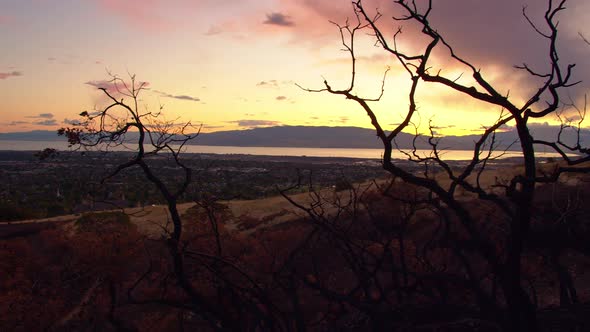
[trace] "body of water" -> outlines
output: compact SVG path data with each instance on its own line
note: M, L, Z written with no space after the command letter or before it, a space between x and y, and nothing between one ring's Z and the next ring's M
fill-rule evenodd
M326 157L359 158L366 159L380 159L383 153L382 149L337 148L309 148L287 147L252 147L218 146L187 145L185 151L187 153L222 154L242 154L255 155L278 156L293 156ZM0 150L27 151L40 151L46 148L52 148L63 151L69 150L67 142L63 141L20 141L0 140ZM445 160L470 160L473 156L473 151L467 150L447 150L441 153ZM522 157L521 153L517 151L509 151L502 156L502 158L517 157ZM407 159L407 157L398 151L394 151L394 158ZM547 157L560 157L555 153L542 153L538 156ZM132 151L121 146L111 150L116 151ZM425 155L430 152L426 150L418 150L418 154Z

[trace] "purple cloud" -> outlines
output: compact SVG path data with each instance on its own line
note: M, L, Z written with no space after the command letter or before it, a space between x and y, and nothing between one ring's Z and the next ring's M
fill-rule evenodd
M290 17L279 12L272 12L274 13L267 14L267 19L262 23L264 24L275 25L287 27L294 26L295 24L290 19Z
M57 126L58 124L56 120L54 119L47 119L49 120L44 120L33 122L32 124L36 125L45 126Z
M242 119L244 120L228 121L228 123L235 123L239 125L237 126L244 127L248 127L248 128L264 126L274 126L281 125L281 122L277 121L267 120L256 120Z
M29 122L25 121L13 121L9 123L6 125L11 126L17 126L26 124L30 124Z
M32 116L26 116L26 118L41 119L51 119L55 116L51 113L40 113L40 114Z
M200 98L187 95L175 95L168 93L162 91L154 90L154 92L166 98L171 98L181 100L191 101L198 102L202 100Z
M92 86L96 88L109 90L115 88L115 84L111 81L101 80L95 80L93 81L88 81L84 83L84 84Z
M80 125L80 120L73 120L66 118L63 120L63 124L72 125Z
M121 89L123 87L113 83L112 81L102 80L93 80L95 81L90 81L84 82L84 84L89 85L98 89L104 89L110 92L111 91L116 91Z
M226 127L224 126L216 126L210 125L206 125L202 127L203 130L207 130L220 129Z

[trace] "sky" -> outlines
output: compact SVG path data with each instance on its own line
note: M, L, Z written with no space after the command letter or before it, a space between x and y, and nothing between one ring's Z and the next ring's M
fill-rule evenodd
M304 91L295 84L312 89L322 88L324 78L335 88L346 88L350 77L350 58L342 49L338 28L329 21L341 23L354 18L349 0L0 0L0 132L51 130L70 125L81 111L104 107L106 100L97 87L103 87L111 72L127 80L131 73L148 87L140 96L142 107L148 110L164 109L163 118L172 121L189 121L202 126L205 132L283 125L345 126L371 127L369 119L357 104L340 96ZM526 63L542 71L547 68L547 42L533 31L522 15L523 5L533 21L543 29L541 18L548 4L543 0L433 0L432 25L453 45L456 52L479 68L484 76L516 102L523 100L540 83L513 66ZM400 122L408 105L409 77L390 56L375 46L371 36L362 33L356 45L358 61L356 92L369 98L379 95L383 73L390 66L382 101L373 104L384 127L389 128ZM498 119L499 109L478 103L436 86L422 84L418 93L419 119L415 122L423 131L430 120L441 134L462 135L474 133ZM590 87L590 46L583 42L579 34L590 37L590 25L586 24L590 7L588 0L568 0L566 11L560 14L560 55L564 62L576 63L574 79L583 81L568 92L568 97L580 104ZM389 39L401 23L389 19L399 13L392 0L364 0L365 7L372 13L378 8L384 17L378 22ZM469 70L448 60L448 54L441 52L434 54L434 68L469 85ZM412 24L403 27L398 46L409 51L419 51L426 43ZM555 118L540 120L554 125Z

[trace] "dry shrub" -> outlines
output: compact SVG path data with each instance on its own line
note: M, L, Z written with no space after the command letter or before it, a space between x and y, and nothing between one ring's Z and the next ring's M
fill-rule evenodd
M106 220L102 220L99 215L84 217L73 234L69 234L62 229L45 230L37 235L0 241L0 274L4 276L0 285L0 303L4 306L1 310L8 315L2 315L0 326L3 331L34 331L50 328L78 305L87 292L97 280L100 286L92 292L89 303L85 304L86 309L73 319L68 321L67 329L73 326L97 326L106 322L109 302L99 300L98 294L106 292L105 286L107 280L118 285L129 281L140 261L141 237L130 223L120 223L121 216L110 215Z

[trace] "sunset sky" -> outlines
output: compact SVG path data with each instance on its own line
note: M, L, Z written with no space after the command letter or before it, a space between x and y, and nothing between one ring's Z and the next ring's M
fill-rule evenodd
M180 119L203 125L206 131L241 129L273 125L315 125L371 127L368 118L355 103L326 93L308 93L296 87L295 83L311 88L321 88L324 76L335 87L345 87L350 74L349 58L341 49L338 31L329 21L343 22L354 14L349 0L0 0L0 132L56 129L77 118L78 113L104 105L105 100L96 88L109 78L107 71L126 77L131 72L150 85L140 98L149 110L164 105L167 119ZM539 84L512 66L525 62L541 70L547 67L547 45L527 24L521 13L526 0L435 0L431 22L454 45L457 52L482 69L482 74L517 101ZM388 65L393 66L385 85L386 93L381 103L375 105L384 125L397 124L407 106L408 75L390 58L366 38L359 41L359 71L358 92L370 97L378 95L382 75ZM470 134L497 119L500 110L469 101L435 87L422 85L419 94L420 119L425 123L430 119L446 134ZM569 93L578 102L584 93L590 92L590 46L583 43L580 34L590 37L589 13L590 0L570 0L560 18L560 46L562 60L577 63L575 78L584 81ZM396 12L392 0L365 0L365 7L372 11L377 7L385 14L381 24L391 37L399 24L388 19ZM407 26L399 45L409 50L418 50L425 45L413 26ZM449 62L446 53L436 53L435 60L450 76L469 76L467 70ZM529 0L527 12L542 27L540 18L547 6L546 1Z

